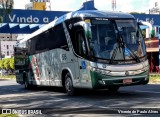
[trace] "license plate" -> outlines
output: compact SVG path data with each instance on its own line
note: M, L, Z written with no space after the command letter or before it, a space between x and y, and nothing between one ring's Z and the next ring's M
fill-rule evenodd
M132 83L132 79L130 78L126 79L124 79L123 82L123 84L131 84Z

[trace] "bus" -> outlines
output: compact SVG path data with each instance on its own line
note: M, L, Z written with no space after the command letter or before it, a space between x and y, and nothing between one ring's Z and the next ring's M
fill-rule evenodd
M34 86L45 86L64 87L68 95L74 95L77 88L100 89L108 89L108 91L114 92L118 90L120 86L142 85L147 84L149 80L149 66L146 52L146 48L139 25L140 25L132 15L120 12L112 12L93 10L86 10L84 11L77 11L66 14L56 19L38 30L27 36L23 39L18 42L15 48L15 66L16 80L18 84L23 84L26 89L30 88Z

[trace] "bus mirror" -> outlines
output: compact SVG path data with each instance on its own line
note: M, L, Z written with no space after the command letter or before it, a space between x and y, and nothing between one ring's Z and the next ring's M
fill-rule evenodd
M81 21L76 23L75 22L74 27L80 26L82 27L86 24L85 23L84 21Z
M92 37L91 27L90 23L85 23L84 30L85 30L85 34L88 39L91 39Z
M76 23L75 22L74 27L79 26L80 26L84 29L85 35L87 38L87 39L91 39L92 37L91 28L91 24L89 22L81 21Z
M150 22L140 21L142 22L138 22L139 27L140 26L143 26L145 28L143 29L148 29L149 31L148 36L149 38L153 38L155 35L155 30L154 32L153 27L151 23Z

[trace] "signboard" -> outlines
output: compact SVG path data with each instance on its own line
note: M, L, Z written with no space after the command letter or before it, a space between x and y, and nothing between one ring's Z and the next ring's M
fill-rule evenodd
M55 19L55 17L59 17L69 12L65 11L47 11L31 10L23 10L13 9L11 13L12 14L8 14L10 15L4 17L3 22L6 23L11 23L26 24L47 24ZM1 8L0 11L2 10Z
M159 22L160 16L160 15L152 14L132 14L137 20L138 21L145 21L149 22L153 25L160 25L160 20Z

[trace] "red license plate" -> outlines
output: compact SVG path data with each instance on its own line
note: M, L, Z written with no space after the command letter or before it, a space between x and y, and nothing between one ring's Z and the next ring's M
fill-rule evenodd
M123 84L131 84L132 83L132 79L130 78L126 79L124 79L123 82Z

